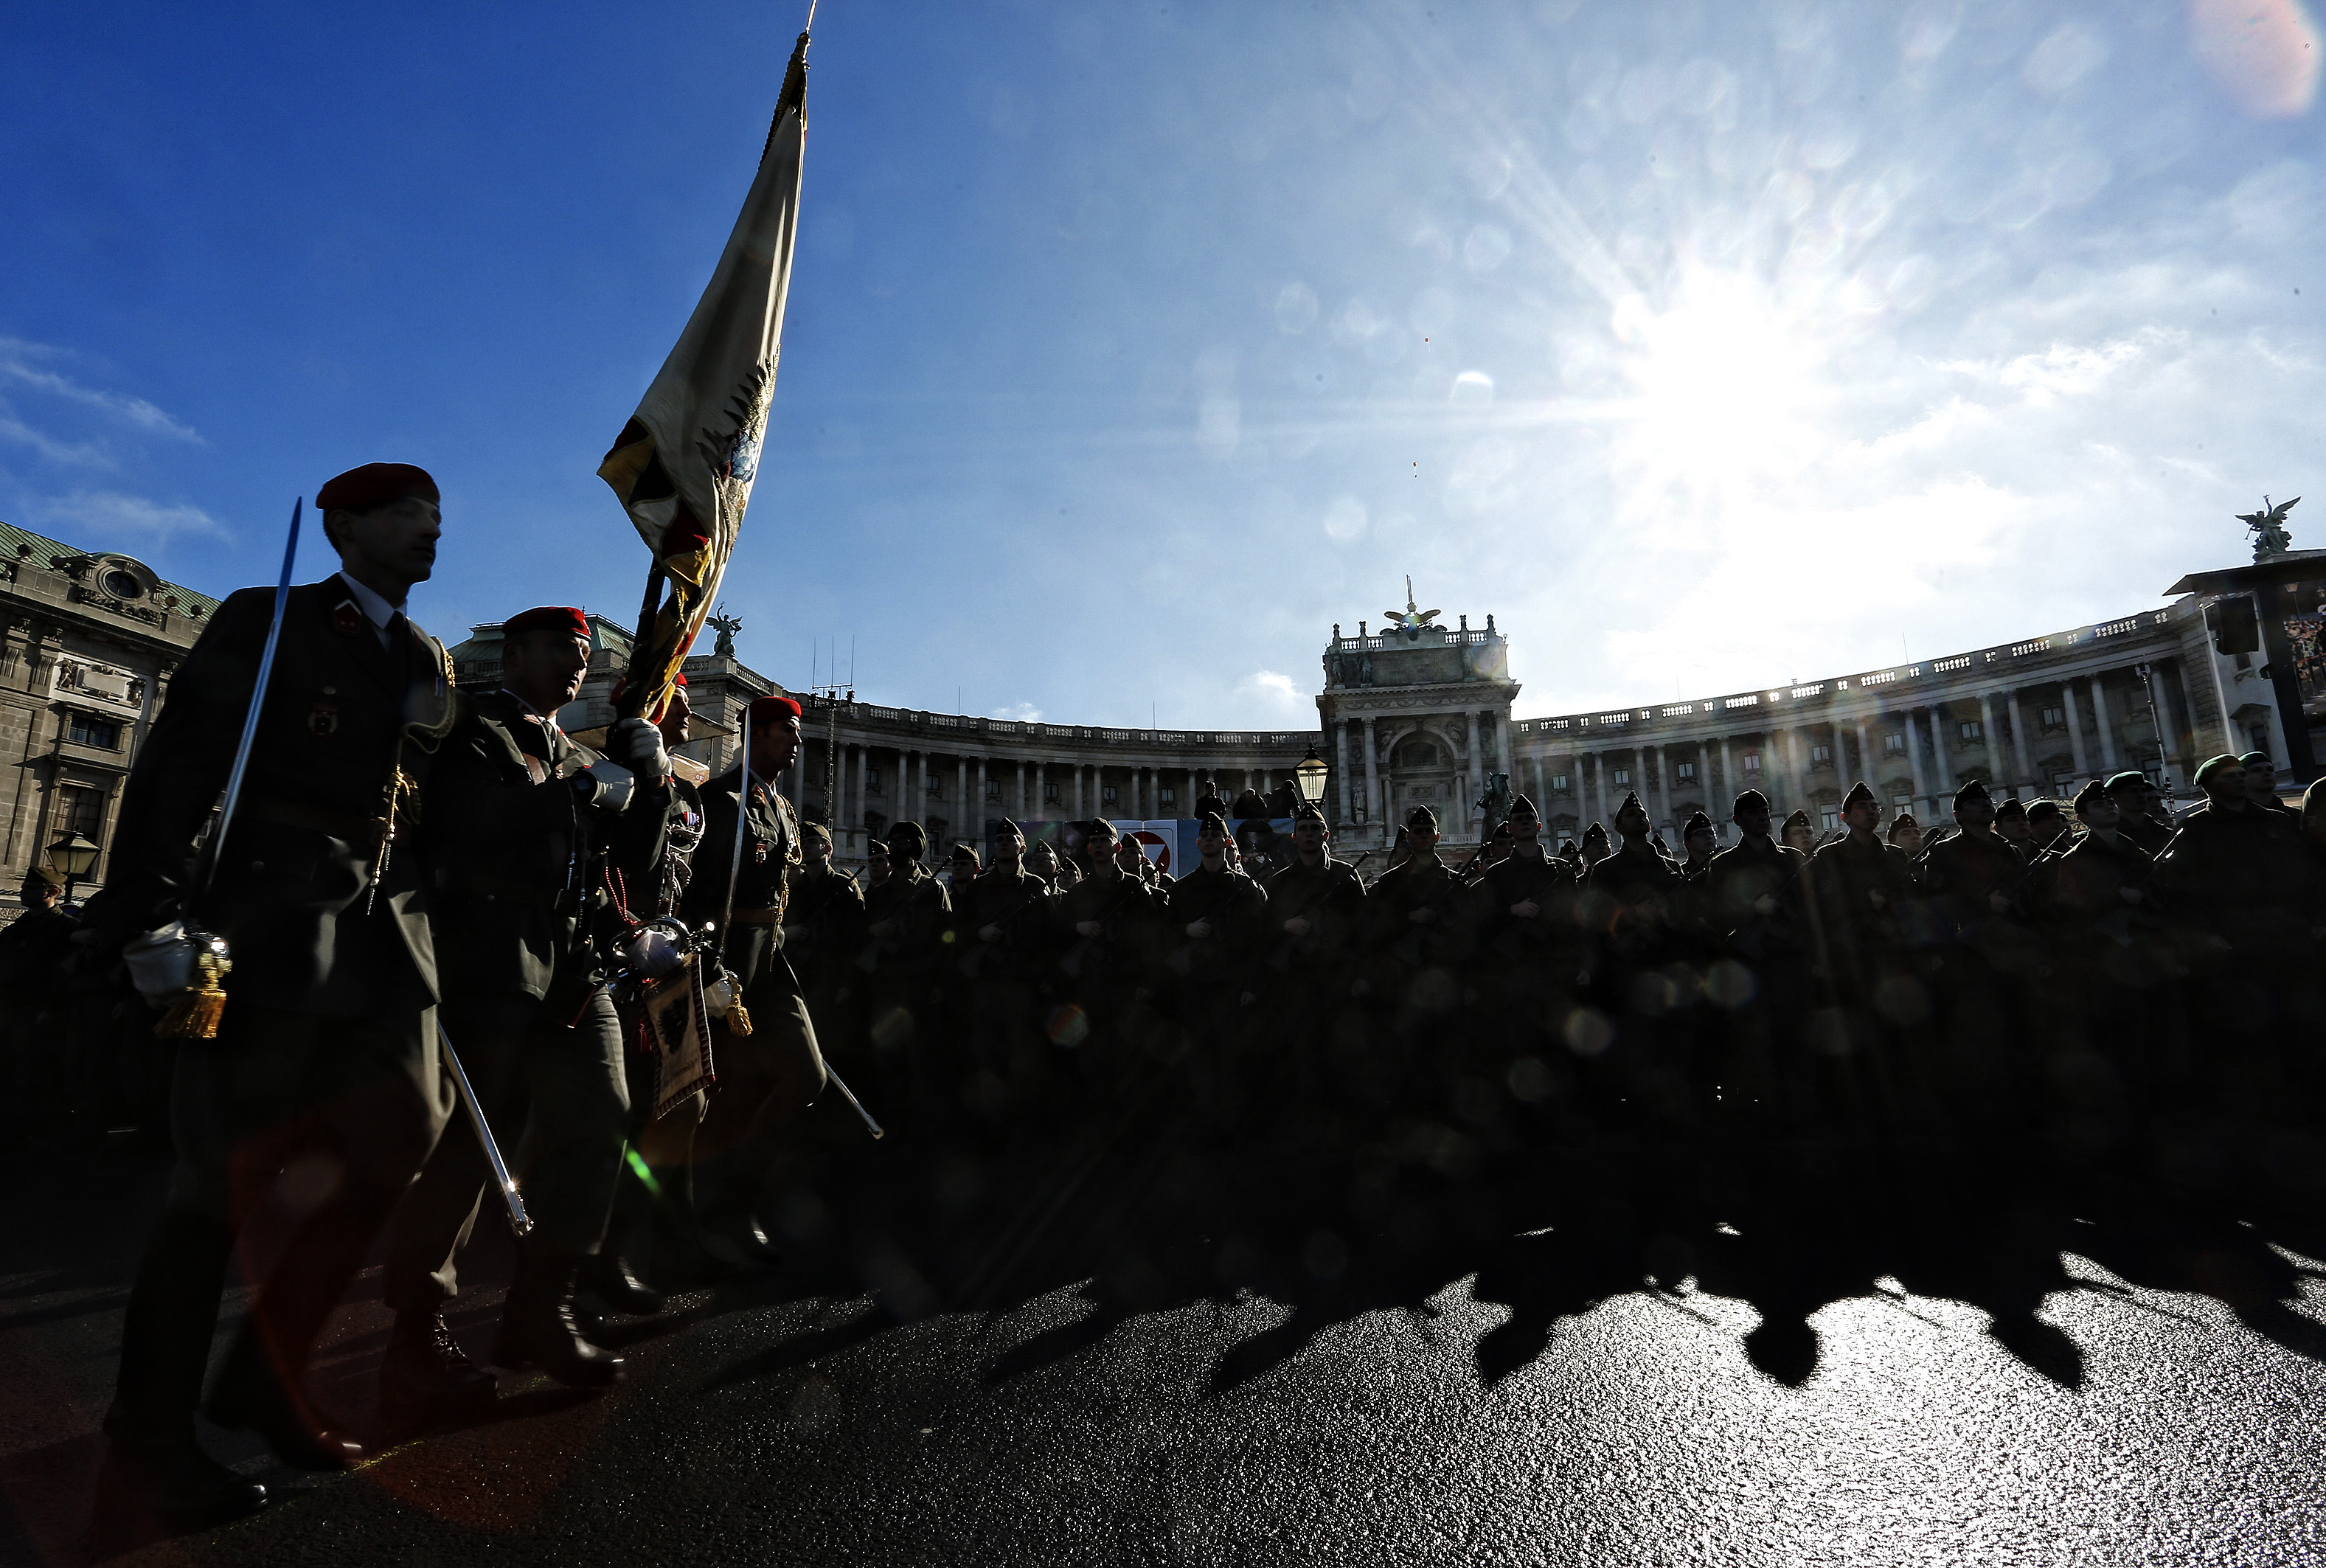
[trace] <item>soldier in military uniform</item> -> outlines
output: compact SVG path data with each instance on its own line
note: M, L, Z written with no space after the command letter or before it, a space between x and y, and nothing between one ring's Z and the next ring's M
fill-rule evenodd
M1267 949L1255 974L1275 1008L1270 1037L1282 1052L1291 1090L1304 1107L1320 1106L1328 1086L1342 1081L1354 1063L1334 1059L1335 1045L1355 1033L1343 1026L1352 1004L1348 991L1363 927L1364 884L1349 863L1330 856L1325 818L1313 803L1301 807L1290 835L1292 854L1263 883L1269 900L1261 925Z
M1402 829L1407 857L1374 881L1364 898L1363 969L1354 989L1368 1001L1375 1027L1363 1088L1372 1105L1382 1109L1400 1097L1423 1106L1443 1101L1457 1073L1457 1031L1451 1028L1463 1003L1466 935L1461 901L1468 883L1439 856L1438 820L1429 807L1412 807Z
M1994 829L1996 809L1986 783L1974 778L1957 790L1953 812L1960 831L1931 845L1922 856L1921 891L1937 918L1936 1017L1942 1105L1951 1112L1956 1134L1968 1137L2001 1138L2012 1130L2014 1112L2029 1104L2035 1084L2019 1038L2019 978L2034 961L2027 927L2016 918L2026 867L2017 852Z
M1514 1063L1528 1060L1541 1062L1548 1087L1540 1098L1554 1119L1572 1126L1581 1106L1575 1092L1573 1056L1558 1039L1574 1001L1584 954L1573 915L1580 882L1574 863L1545 853L1539 812L1529 797L1514 797L1505 826L1512 829L1513 848L1475 879L1467 901L1469 988L1480 998L1484 1028L1470 1073L1488 1085L1507 1085ZM1595 823L1586 836L1585 865L1590 864L1588 847Z
M1738 1132L1752 1124L1795 1131L1810 1126L1814 1111L1806 1064L1799 1059L1810 1003L1804 953L1806 925L1803 910L1806 857L1772 839L1771 805L1758 789L1740 791L1732 806L1732 820L1740 831L1739 842L1717 854L1707 870L1702 910L1708 934L1726 959L1707 969L1707 994L1728 1015L1717 1032L1718 1058L1714 1067L1726 1118Z
M1845 836L1819 849L1806 868L1812 959L1824 983L1824 1001L1831 1010L1796 1067L1801 1089L1820 1122L1837 1131L1866 1131L1867 1113L1894 1105L1897 1092L1880 1003L1889 996L1893 1013L1908 1014L1914 1010L1898 1005L1896 983L1906 978L1898 919L1913 897L1910 860L1880 838L1881 807L1870 789L1862 780L1853 785L1842 802Z
M2146 774L2135 770L2126 770L2108 778L2104 786L2117 806L2117 832L2152 860L2163 851L2173 833L2169 819L2160 824L2149 809L2157 791Z
M1598 1109L1604 1125L1621 1118L1670 1133L1684 1133L1695 1116L1689 1091L1692 1078L1682 1020L1674 1015L1682 994L1657 972L1663 954L1669 901L1682 881L1675 865L1652 845L1650 817L1636 792L1630 791L1613 817L1621 848L1591 867L1578 906L1580 926L1594 938L1586 962L1591 1002L1617 1025L1609 1050L1586 1059L1586 1069L1596 1073L1602 1091Z
M1005 1110L1038 1098L1048 1051L1042 1030L1040 988L1047 978L1051 953L1051 888L1027 866L1024 832L1006 817L997 825L991 867L952 894L960 938L958 964L966 985L970 1051L961 1082L969 1112L996 1132Z
M801 823L802 864L793 877L784 926L785 951L801 984L821 1041L853 1042L861 1032L855 985L861 975L851 962L861 947L865 898L852 875L833 867L832 833L820 822Z
M44 872L36 869L27 872L19 894L25 911L0 932L0 1147L61 1130L68 1115L82 1110L66 1070L70 1003L66 967L80 922L60 906L62 888ZM93 1064L76 1064L87 1078Z
M647 890L662 854L671 801L662 735L644 718L621 721L609 738L620 765L571 740L555 715L578 696L592 649L587 618L575 607L537 607L503 623L503 686L470 697L463 718L438 751L423 801L435 883L432 918L439 942L443 1019L489 1125L526 1138L512 1156L532 1219L492 1359L511 1368L534 1365L572 1386L602 1386L619 1378L623 1362L581 1337L572 1312L578 1281L626 1310L656 1310L661 1303L600 1251L630 1118L623 1036L593 943L622 922L609 903L620 881ZM381 1371L382 1407L395 1420L492 1394L492 1376L467 1359L440 1315L459 1287L457 1259L471 1234L493 1172L465 1121L446 1130L398 1210L390 1232L382 1296L398 1316Z
M1224 817L1214 810L1199 817L1196 841L1199 863L1168 888L1162 918L1163 985L1170 990L1173 1020L1185 1044L1180 1055L1188 1064L1189 1097L1197 1121L1215 1132L1232 1129L1240 1116L1251 1043L1247 1003L1258 981L1251 971L1267 897L1258 883L1229 862L1234 844Z
M926 831L916 821L892 823L886 839L887 874L866 891L865 942L855 961L867 988L870 1034L884 1104L900 1117L910 1112L926 1121L950 1117L954 1109L939 1086L954 1075L937 1011L938 969L947 963L953 947L944 939L953 929L950 898L943 883L921 862L926 849Z
M732 1270L765 1266L775 1254L757 1215L773 1142L827 1081L819 1043L799 982L783 949L790 878L802 859L798 823L789 802L768 787L793 765L800 742L800 708L789 696L754 698L749 708L749 755L702 786L705 831L695 855L684 910L690 927L721 923L720 954L744 1011L740 1019L730 1010L712 1043L717 1082L702 1106L692 1147L692 1202L701 1248L714 1264Z
M1140 876L1123 869L1116 852L1121 838L1113 824L1103 818L1088 823L1085 839L1088 875L1057 899L1054 918L1062 991L1079 1009L1085 1034L1076 1042L1072 1022L1052 1035L1061 1044L1076 1044L1085 1095L1094 1098L1112 1093L1120 1085L1136 1050L1147 1045L1156 1022L1149 1005L1153 947L1164 899Z
M411 842L414 798L460 710L445 651L403 614L407 590L431 575L441 524L438 487L411 465L373 463L330 480L315 499L342 571L290 592L233 829L206 891L197 869L197 844L219 798L255 690L275 597L268 589L240 590L220 605L178 673L123 792L109 885L88 911L103 949L150 930L149 948L174 945L173 920L197 921L230 942L234 965L216 1038L181 1052L172 1114L178 1163L130 1293L96 1514L101 1534L144 1517L170 1528L200 1526L263 1507L265 1489L209 1460L192 1425L236 1228L287 1161L320 1142L340 1161L340 1180L262 1283L203 1409L216 1423L258 1432L284 1461L304 1469L346 1470L363 1455L308 1402L302 1377L309 1353L334 1304L435 1141L450 1106L432 1027L438 972L430 927L431 869Z
M2112 778L2107 785L2089 783L2073 802L2087 832L2051 861L2034 900L2051 957L2042 1040L2051 1062L2050 1080L2065 1097L2070 1126L2087 1129L2077 1141L2126 1150L2146 1107L2154 1105L2163 1081L2160 1047L2173 1036L2168 1026L2177 998L2162 947L2150 883L2154 861L2123 827L2122 795Z

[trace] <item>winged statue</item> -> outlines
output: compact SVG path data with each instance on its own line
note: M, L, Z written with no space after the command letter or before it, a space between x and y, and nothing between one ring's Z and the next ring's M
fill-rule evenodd
M1410 575L1406 576L1409 598L1405 611L1392 611L1385 612L1385 618L1410 638L1418 639L1421 630L1430 627L1433 620L1442 612L1437 608L1421 611L1414 596Z
M2291 538L2284 527L2287 514L2301 498L2297 496L2283 503L2274 503L2266 493L2264 509L2251 514L2238 514L2238 518L2255 532L2255 557L2257 562L2274 555L2288 552L2292 549Z

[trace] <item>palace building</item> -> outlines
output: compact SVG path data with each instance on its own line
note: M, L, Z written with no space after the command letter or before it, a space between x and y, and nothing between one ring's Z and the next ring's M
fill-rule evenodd
M983 844L993 821L1186 819L1205 792L1277 791L1312 751L1330 768L1323 805L1342 849L1382 848L1411 806L1430 805L1456 843L1480 831L1481 802L1496 776L1535 800L1559 837L1572 836L1636 789L1670 843L1691 811L1704 809L1723 829L1735 795L1749 787L1830 828L1849 784L1865 779L1890 807L1943 821L1957 787L1974 776L2021 798L2071 797L2083 780L2135 768L2182 796L2196 761L2219 751L2265 751L2300 781L2315 776L2310 726L2326 720L2326 662L2318 634L2326 592L2326 552L2276 552L2250 565L2192 575L2171 586L2166 607L1980 649L1775 687L1590 712L1522 717L1504 630L1415 615L1387 630L1334 630L1322 651L1313 731L1158 730L1039 723L929 712L804 694L805 744L781 788L805 813L833 823L841 860L861 861L867 835L905 818L927 827L934 854L954 838ZM0 525L0 748L14 763L4 869L11 882L75 834L99 850L81 891L101 885L120 784L172 672L218 602L117 553L91 553ZM741 706L785 686L721 651L685 663L702 737L686 750L715 772L731 764ZM630 651L627 628L592 613L594 656L582 698L561 716L576 732L609 722L611 688ZM451 651L464 687L498 682L499 628L483 624Z

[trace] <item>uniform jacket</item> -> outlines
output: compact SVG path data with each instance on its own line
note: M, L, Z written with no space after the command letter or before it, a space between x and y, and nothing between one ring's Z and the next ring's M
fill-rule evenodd
M866 891L866 926L892 922L897 929L886 937L870 936L858 957L859 966L875 975L875 985L890 992L926 985L944 961L949 947L943 939L952 929L951 901L944 885L921 863L897 862L887 878Z
M1273 967L1298 973L1331 970L1354 957L1367 891L1351 863L1330 857L1329 853L1314 867L1304 864L1297 856L1270 877L1265 885L1268 906L1262 926L1271 949L1268 960ZM1311 925L1306 937L1292 938L1281 929L1284 920L1304 917Z
M1513 853L1482 873L1469 899L1474 961L1489 968L1529 968L1549 961L1555 949L1571 949L1577 938L1572 916L1575 897L1582 881L1567 859L1546 852L1538 858ZM1522 919L1509 913L1512 906L1529 901L1541 907L1533 919Z
M1382 873L1369 888L1365 903L1366 929L1363 946L1369 957L1407 971L1456 964L1464 953L1465 941L1459 874L1442 860L1412 858ZM1424 908L1431 911L1430 919L1418 923L1408 917Z
M1756 962L1798 957L1803 938L1803 877L1808 857L1765 836L1748 835L1715 855L1706 872L1702 911L1708 933L1732 954ZM1758 901L1765 896L1774 901L1772 912L1761 913Z
M582 985L591 968L589 934L608 906L608 873L618 873L625 887L650 896L671 822L672 796L667 787L640 788L619 815L583 804L571 781L600 755L527 714L521 701L504 690L471 695L466 714L438 752L423 799L434 885L434 918L445 994L470 996L518 993L543 998L555 979Z
M1054 928L1062 966L1067 966L1069 987L1130 987L1147 981L1165 897L1138 877L1117 871L1114 874L1093 873L1059 896L1055 906ZM1103 935L1088 938L1075 929L1087 920L1103 926Z
M429 923L429 867L414 836L428 770L462 707L442 646L405 621L386 649L341 579L293 587L237 814L213 886L191 910L198 841L225 788L253 691L274 605L272 589L240 589L220 605L176 675L124 789L107 886L89 917L120 938L187 914L230 941L229 994L272 1008L321 1016L375 1016L417 1013L437 999L437 959ZM377 887L383 835L394 828Z
M1585 880L1586 891L1594 896L1590 924L1601 952L1620 960L1644 957L1658 940L1659 930L1670 914L1661 902L1681 887L1679 868L1649 843L1628 839L1624 847L1592 867Z
M690 928L717 922L726 916L731 870L733 923L721 934L723 960L737 977L748 1004L763 980L795 994L797 979L781 956L783 936L780 915L787 901L790 873L801 862L797 827L789 802L768 789L764 780L754 778L738 860L738 812L743 812L740 763L700 787L704 830L693 855L682 916ZM775 915L754 919L745 917L758 911L777 911Z
M1900 921L1915 897L1909 856L1875 837L1861 843L1852 834L1819 849L1809 863L1808 879L1814 916L1812 938L1822 944L1824 962L1841 977L1875 980L1872 968L1901 945Z
M852 875L826 866L822 871L800 870L790 877L783 932L786 951L802 981L810 986L840 985L862 944L866 898Z
M989 982L1028 982L1040 975L1050 954L1052 895L1047 883L1022 865L1005 869L999 863L957 889L952 896L961 966L966 978ZM979 933L988 926L999 926L1001 934L999 942L985 943Z
M2311 896L2309 861L2301 835L2279 815L2248 807L2238 813L2207 808L2191 814L2157 863L2154 881L2171 919L2192 934L2226 939L2233 958L2280 959L2307 947L2307 917Z
M1199 863L1168 887L1165 908L1164 960L1173 974L1192 982L1242 987L1248 979L1255 947L1261 943L1267 894L1257 882L1240 869L1208 870ZM1186 927L1202 920L1213 927L1214 935L1205 940L1187 937Z

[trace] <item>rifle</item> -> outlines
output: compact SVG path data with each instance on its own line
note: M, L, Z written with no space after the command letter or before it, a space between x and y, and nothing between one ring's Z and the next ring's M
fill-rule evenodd
M1408 912L1410 928L1390 948L1391 956L1408 965L1419 963L1424 940L1429 933L1426 928L1410 925L1410 914L1437 910L1456 895L1475 886L1490 867L1483 846L1428 901Z
M959 962L959 970L965 978L975 982L985 959L994 948L1009 946L1009 923L1048 893L1049 890L1038 876L1027 873L1036 886L1005 913L986 923L1000 927L1003 932L1002 942L989 945L976 940Z
M1287 933L1267 960L1268 966L1280 974L1289 972L1292 953L1302 938ZM1333 882L1329 878L1325 885L1293 914L1284 917L1284 921L1304 918L1335 891ZM1344 863L1353 873L1376 852L1368 849L1354 862Z
M1145 890L1147 884L1141 879L1119 872L1129 885L1120 890L1100 915L1096 922L1102 926L1101 936L1085 937L1059 961L1059 967L1071 977L1080 978L1082 966L1097 946L1108 940L1104 927L1130 899L1133 891Z

